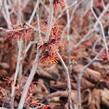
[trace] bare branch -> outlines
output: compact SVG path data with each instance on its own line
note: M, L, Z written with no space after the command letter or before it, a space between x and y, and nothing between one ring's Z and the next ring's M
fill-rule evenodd
M47 25L48 23L47 28L45 40L48 41L49 39L50 33L52 28L53 16L54 11L53 6L53 0L50 0L50 6L49 11L49 15Z
M38 65L38 60L41 53L39 52L38 52L35 59L33 63L34 63L32 68L30 72L30 74L24 87L21 97L18 107L18 109L23 109L24 103L27 96L28 90L33 79L37 69Z
M39 4L39 0L37 0L36 4L35 5L34 9L31 16L30 17L29 21L28 22L29 25L32 21L35 15Z
M56 52L60 60L61 61L66 72L66 74L65 74L67 78L67 82L68 90L68 96L70 105L70 109L73 109L73 106L71 98L71 91L72 91L71 87L70 74L70 73L64 61L58 51L55 49Z

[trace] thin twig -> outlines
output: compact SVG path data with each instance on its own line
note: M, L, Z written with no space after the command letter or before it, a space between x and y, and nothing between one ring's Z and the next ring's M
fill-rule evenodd
M1 11L6 22L9 29L12 29L12 24L10 18L9 5L8 7L7 0L3 0L5 1L1 1L2 5L1 3L2 7Z
M68 61L69 61L69 67L68 65L69 69L68 70L67 66L65 66L65 64L60 55L57 53L60 59L63 64L63 65L65 68L68 76L67 79L67 81L70 86L68 86L68 94L69 92L68 96L69 102L68 101L70 109L73 109L73 106L72 101L70 95L71 97L71 87L70 78L70 74L69 74L71 70L70 69L70 64L71 62L70 57ZM71 54L70 53L70 49L69 51L70 45L69 46L70 43L70 36L69 38L70 25L71 21L70 20L70 16L68 7L67 0L64 0L65 8L66 8L67 22L67 34L68 48L68 54L69 58ZM67 69L66 70L66 68L67 68Z
M74 6L78 6L79 4L78 5L76 0L75 2L65 8L63 8L63 9L59 15L55 17L57 18L54 18L55 20L56 23L59 19L60 18L61 18L64 12L68 9L73 7ZM71 17L72 17L72 16L71 15Z
M37 0L36 4L35 5L34 9L31 16L30 17L29 21L28 22L29 25L32 21L35 15L39 4L39 0Z
M39 37L42 43L42 41L43 41L41 33L41 29L39 21L40 19L39 18L39 14L37 14L38 26L38 31Z
M42 7L43 5L45 9L49 14L49 9L45 4L43 0L40 0L40 2L42 5Z
M70 109L73 109L72 105L71 94L72 90L71 87L70 74L69 70L68 70L67 66L59 53L55 48L55 50L60 60L61 61L66 72L67 83L68 91L68 97L70 105Z
M79 104L78 105L79 109L81 109L81 80L84 74L84 73L89 66L100 56L105 49L105 47L103 47L100 51L88 64L84 66L83 70L78 74L77 85L78 83L77 97L78 95L77 99L78 97L78 102Z
M45 40L48 41L49 39L50 33L52 28L53 16L54 11L53 6L53 0L50 0L50 6L49 11L49 15L47 25L48 23L47 28Z
M23 109L24 103L27 96L28 91L31 83L33 79L37 69L38 65L38 60L41 53L42 52L38 52L35 59L33 63L34 63L32 68L30 72L30 74L24 87L21 97L18 107L18 109Z
M108 3L101 14L100 15L94 25L92 29L88 31L86 35L73 47L76 48L82 43L88 39L87 37L95 31L96 31L97 26L99 23L99 22L103 16L106 11L107 11L109 7L109 3ZM94 36L89 37L92 38Z
M94 16L100 25L102 34L104 44L106 48L107 57L109 60L109 51L108 53L109 50L107 44L105 35L102 23L101 22L98 18L96 14L93 9L93 2L95 1L92 0L91 5L91 10Z
M17 15L17 24L20 25L18 24L22 25L22 21L23 15L21 8L21 0L18 0L18 4L17 2L18 6L17 12L18 10Z
M16 71L15 70L14 80L12 86L12 90L11 94L12 100L12 108L13 106L14 100L15 90L15 86L17 78L20 72L20 69L22 57L22 42L23 44L22 40L18 40L18 48L19 48L17 60Z

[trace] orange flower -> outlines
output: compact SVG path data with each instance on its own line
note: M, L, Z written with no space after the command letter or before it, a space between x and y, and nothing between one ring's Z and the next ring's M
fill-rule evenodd
M47 65L49 65L57 63L57 57L55 56L49 56L47 57L45 56L41 58L40 61L41 62Z
M62 37L62 30L63 26L58 24L59 23L55 23L52 28L51 33L51 38L53 38L57 39ZM42 24L41 29L41 30L44 34L47 30L47 24Z
M62 35L62 30L63 26L56 23L55 23L52 29L51 33L51 37L55 38L56 39L57 39L62 37L61 33Z

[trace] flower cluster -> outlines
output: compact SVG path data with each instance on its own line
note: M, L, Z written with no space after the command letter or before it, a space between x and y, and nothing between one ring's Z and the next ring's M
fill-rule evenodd
M13 27L13 31L8 33L8 37L11 39L19 39L23 37L25 40L25 41L29 42L31 40L32 34L31 36L32 32L32 29L28 28L25 28L19 25L16 25Z
M40 62L46 65L50 65L58 62L58 57L55 50L54 49L54 48L59 51L62 51L64 47L65 43L61 40L62 36L62 32L63 26L58 24L59 23L55 23L52 28L49 41L47 42L46 42L40 46L40 50L44 51L43 52L42 55L40 59ZM43 32L46 32L47 28L47 25L45 24L43 24L41 28L42 33Z

